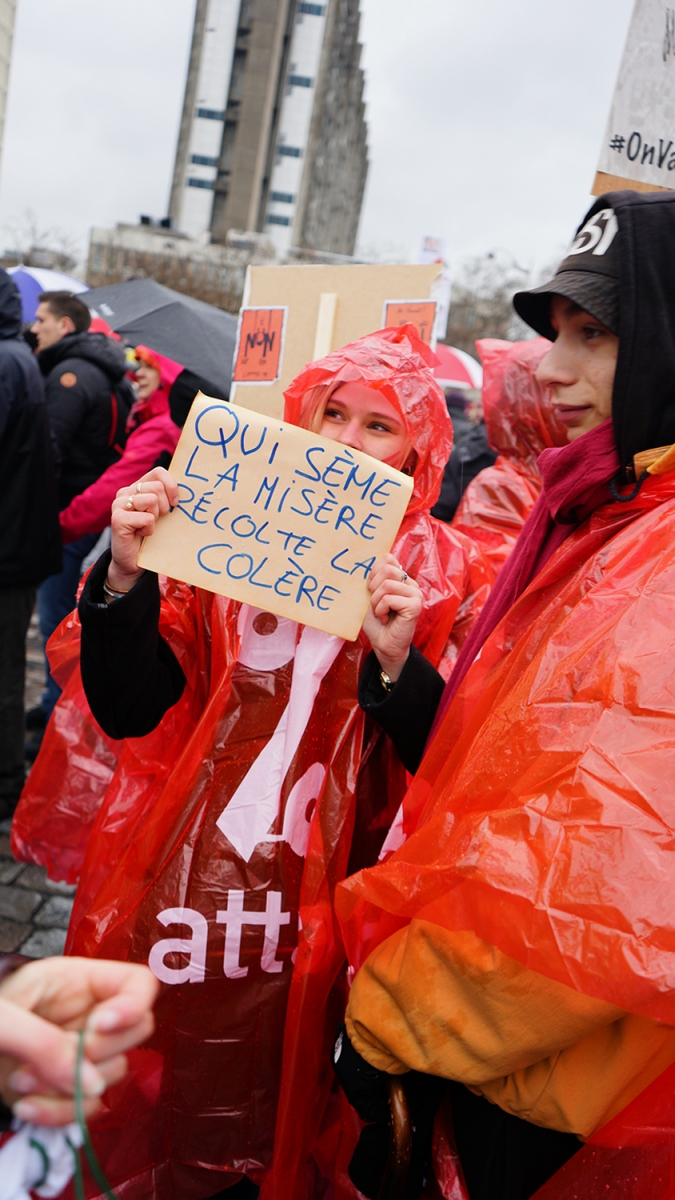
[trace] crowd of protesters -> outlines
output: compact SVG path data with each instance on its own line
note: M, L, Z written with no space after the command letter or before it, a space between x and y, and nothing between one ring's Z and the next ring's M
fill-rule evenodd
M369 571L370 609L354 643L137 567L140 544L179 500L168 466L180 432L170 410L177 366L145 346L126 354L110 332L89 332L90 314L82 300L64 293L43 294L35 323L36 355L21 337L21 305L9 276L0 275L0 449L6 478L0 551L0 799L13 821L14 852L78 884L55 1007L50 964L1 963L0 1002L22 1010L0 1079L0 1092L20 1119L57 1126L72 1119L72 1029L87 1025L88 1107L103 1174L125 1200L308 1200L438 1196L457 1200L554 1200L589 1194L599 1169L608 1200L650 1194L650 1178L672 1177L675 931L670 900L675 819L668 778L675 737L671 650L675 629L675 275L675 194L616 192L593 203L553 279L514 298L516 310L539 336L521 343L482 340L483 402L468 412L461 394L443 394L433 378L434 355L410 326L374 332L304 368L285 392L285 419L410 475L413 495L393 546ZM27 715L36 763L24 786L23 648L35 593L52 669L40 707ZM110 539L81 584L84 562L109 525ZM261 836L254 815L263 802L274 817Z

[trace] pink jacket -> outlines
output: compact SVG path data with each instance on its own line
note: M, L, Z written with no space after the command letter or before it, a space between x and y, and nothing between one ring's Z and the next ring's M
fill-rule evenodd
M167 394L160 388L151 395L146 403L135 409L135 416L142 422L129 435L122 457L114 463L93 483L73 500L59 515L62 543L67 544L90 532L99 534L110 522L111 505L119 489L132 483L152 468L160 454L165 451L172 455L181 432L170 417Z

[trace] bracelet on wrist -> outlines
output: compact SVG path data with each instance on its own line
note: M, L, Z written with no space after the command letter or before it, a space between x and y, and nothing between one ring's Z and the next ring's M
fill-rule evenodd
M383 668L381 668L379 674L380 682L383 689L387 694L391 692L395 686L395 682Z
M103 583L103 589L104 599L106 603L110 603L115 600L127 594L131 589L124 590L115 588L110 585L107 579Z

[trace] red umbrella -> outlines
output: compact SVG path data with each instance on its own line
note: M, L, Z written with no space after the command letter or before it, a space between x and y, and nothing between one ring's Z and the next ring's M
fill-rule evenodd
M434 370L434 375L440 386L446 388L450 387L462 389L478 389L482 387L483 372L480 363L470 355L462 350L441 344L437 344L435 352L440 361L440 365Z

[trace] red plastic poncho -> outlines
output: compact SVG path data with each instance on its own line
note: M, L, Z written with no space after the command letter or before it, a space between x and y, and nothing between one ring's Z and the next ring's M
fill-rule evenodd
M163 587L163 633L178 656L188 680L183 698L147 738L127 740L88 843L68 939L68 953L148 961L165 985L157 1007L158 1031L148 1047L134 1053L132 1075L110 1093L110 1111L93 1125L97 1151L111 1183L133 1199L202 1200L244 1172L261 1181L271 1166L283 1054L283 1083L274 1171L266 1195L306 1196L307 1162L330 1088L331 993L344 959L331 906L335 884L346 875L351 846L362 861L372 861L405 787L405 772L383 737L368 724L356 701L357 679L368 647L363 639L353 644L170 580ZM445 406L415 336L403 329L373 335L307 369L290 390L288 416L296 418L301 398L311 391L311 403L344 378L359 378L381 389L401 412L418 458L413 499L395 544L395 553L420 583L429 604L419 643L433 662L453 656L488 591L488 575L480 550L429 516L452 436ZM338 985L335 1015L344 1004Z
M546 338L513 343L494 339L483 339L476 342L484 370L482 396L488 442L499 453L496 462L479 473L466 488L451 525L478 542L497 573L508 557L541 490L541 479L537 465L537 457L545 448L567 444L567 430L556 420L549 392L541 388L535 379L536 370L551 344Z
M671 894L675 866L675 804L669 782L675 757L675 694L670 652L675 624L675 472L647 480L634 500L602 505L561 546L488 639L450 706L404 803L418 814L416 832L386 863L347 880L337 890L336 903L351 964L357 968L377 945L417 917L454 931L471 930L526 967L622 1009L675 1025L675 920ZM593 1134L593 1144L644 1146L632 1156L585 1150L564 1169L574 1186L560 1190L551 1181L540 1195L553 1200L575 1196L673 1196L675 1189L671 1068L611 1124ZM660 1187L641 1189L652 1157ZM621 1123L633 1131L622 1144ZM639 1184L630 1180L633 1166L639 1171Z
M113 778L123 743L108 737L93 718L84 692L79 668L80 626L76 610L59 625L47 643L50 669L62 692L45 732L41 748L23 789L11 826L11 849L16 860L44 866L50 880L77 883L92 825L107 789Z
M62 691L46 730L41 747L24 788L11 825L11 846L15 859L44 866L50 879L75 884L79 880L91 832L104 799L109 802L123 790L125 802L132 808L135 795L159 795L175 761L166 752L166 745L182 735L186 722L196 720L205 702L206 681L199 677L188 646L197 634L189 589L174 581L164 581L172 599L161 607L159 629L164 639L170 643L189 682L180 701L166 715L159 730L145 738L121 741L108 737L95 720L88 705L80 673L80 624L77 610L64 619L46 644L50 667ZM121 755L125 754L123 771L117 770Z
M673 1161L673 1149L675 1142L675 1064L669 1068L622 1111L589 1139L582 1149L535 1194L537 1200L613 1200L671 1200L675 1193L675 1165Z

